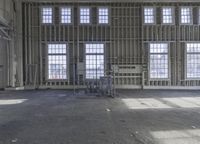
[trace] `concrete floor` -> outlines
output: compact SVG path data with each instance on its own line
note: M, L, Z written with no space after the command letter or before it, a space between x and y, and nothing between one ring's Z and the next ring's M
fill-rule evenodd
M70 91L56 90L46 90L42 91L0 91L0 144L10 144L14 143L19 144L200 144L200 91L170 91L148 90L143 91L137 90L127 91L118 91L119 96L113 99L105 97L88 96L80 93L75 96Z

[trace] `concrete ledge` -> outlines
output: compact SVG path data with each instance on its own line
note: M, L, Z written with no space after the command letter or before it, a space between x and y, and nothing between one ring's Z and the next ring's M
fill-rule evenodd
M116 85L115 88L118 89L142 89L142 86L138 85Z
M144 86L143 89L153 89L168 90L200 90L200 86Z
M200 90L200 86L144 86L143 89L158 90ZM76 88L74 89L85 89L88 87L80 85L79 86L75 86L75 88L72 84L72 86L39 86L38 90L39 89L60 89L64 90L64 89L68 90ZM142 89L142 86L136 85L116 85L115 88L118 89ZM36 88L30 86L26 86L24 87L20 87L12 88L14 87L9 88L5 88L5 90L33 90Z
M11 91L14 90L12 91L17 90L25 90L25 88L23 87L8 87L10 88L5 88L6 91Z
M75 89L73 88L78 89L84 89L87 87L85 86L81 86L83 85L76 86L71 85L67 86L39 86L39 89Z

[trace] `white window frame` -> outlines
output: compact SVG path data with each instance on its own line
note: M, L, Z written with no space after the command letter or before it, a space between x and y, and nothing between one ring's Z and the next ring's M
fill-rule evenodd
M104 65L103 68L104 66L103 71L103 75L102 76L106 75L105 74L105 44L101 42L86 42L84 46L85 48L85 79L88 80L96 80L100 78L101 76L98 78L97 76L99 75L96 75L96 78L88 78L87 75L87 69L86 65L87 65L86 59L87 55L89 55L93 56L91 55L96 56L103 56ZM99 44L103 45L103 53L87 53L86 50L86 45L88 44L95 45ZM99 59L96 59L96 63L98 60Z
M98 21L98 25L109 25L110 23L110 8L109 7L105 7L101 6L103 7L98 7L97 11ZM100 23L100 16L107 16L105 15L100 15L99 12L100 9L107 9L108 11L108 16L107 14L108 22L109 23Z
M143 24L146 25L155 25L157 23L156 18L157 18L156 15L156 7L152 6L146 6L144 7L143 8ZM146 23L145 20L146 15L145 14L145 9L148 8L146 9L151 8L153 9L153 22L151 23Z
M175 11L174 7L170 6L164 6L166 7L162 7L162 25L174 25L175 23ZM171 14L172 19L172 23L164 23L164 16L163 9L167 8L165 9L170 8L172 11L172 16Z
M49 81L68 81L69 79L69 47L68 43L63 43L59 42L49 43L51 42L47 43L46 50L46 63L45 61L46 67L46 80ZM53 55L52 56L56 55L60 56L58 55L64 56L65 54L66 58L66 79L55 79L57 78L53 79L50 79L49 76L49 55ZM61 54L57 54L55 53L49 54L48 50L49 51L48 47L49 49L49 45L60 45L58 44L65 45L66 45L66 53L64 54L65 53Z
M83 6L79 7L79 24L82 25L90 25L91 23L91 8L86 6ZM84 9L89 9L89 23L82 23L81 20L81 15L82 17L81 12L82 7L83 8ZM86 16L85 14L84 16Z
M148 67L149 71L148 72L149 80L170 80L171 75L170 72L170 43L166 42L150 42L148 46L148 58L149 62L148 63ZM165 78L164 76L163 78L161 77L162 78L157 77L153 77L152 79L151 74L151 62L150 64L151 59L151 55L160 55L158 54L163 55L167 55L168 61L168 69L167 73L168 71L167 75L169 75ZM167 44L168 50L168 52L166 53L151 53L150 50L150 45L152 44Z
M40 18L42 26L43 25L50 25L54 23L54 8L51 6L42 6L40 9L40 14L41 18ZM46 23L48 22L43 22L43 15L44 17L43 13L43 9L46 8L51 8L52 12L51 18L51 22L50 22Z
M59 9L60 13L60 24L63 25L72 25L74 21L73 20L73 16L74 18L73 13L73 7L67 6L64 6L60 7L60 11ZM63 23L62 20L62 15L63 17L62 13L62 9L66 9L64 8L68 9L68 7L71 11L71 15L70 16L71 22L69 23L65 23L67 22ZM69 15L64 15L67 16Z
M189 6L182 6L181 8L180 6L179 13L179 21L180 25L192 25L193 23L193 7ZM191 13L190 14L190 23L182 23L182 13L181 12L182 8L189 8Z
M188 64L187 61L188 63L187 55L190 54L198 55L196 54L200 55L200 52L187 52L187 44L200 44L200 42L186 42L185 45L185 79L188 80L200 80L200 76L198 77L188 77L188 76L187 70L188 72L187 68Z

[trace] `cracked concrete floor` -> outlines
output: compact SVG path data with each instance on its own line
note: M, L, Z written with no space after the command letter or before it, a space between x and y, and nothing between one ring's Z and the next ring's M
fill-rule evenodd
M78 144L200 144L200 91L185 91L149 90L124 90L118 91L118 96L114 98L91 96L81 93L77 94L74 96L72 92L63 90L40 90L36 91L0 91L0 144Z

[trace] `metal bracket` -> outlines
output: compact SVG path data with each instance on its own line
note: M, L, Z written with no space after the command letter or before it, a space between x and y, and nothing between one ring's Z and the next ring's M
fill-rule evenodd
M6 39L7 40L11 40L11 38L9 34L8 33L9 28L1 26L0 25L0 30L1 34L0 32L0 38Z

